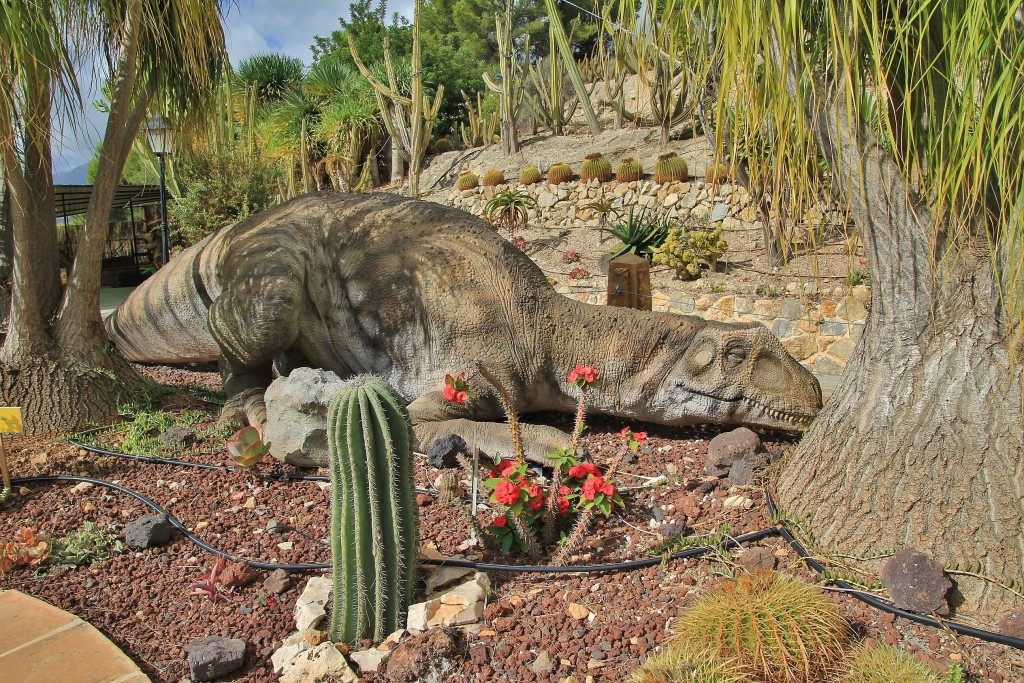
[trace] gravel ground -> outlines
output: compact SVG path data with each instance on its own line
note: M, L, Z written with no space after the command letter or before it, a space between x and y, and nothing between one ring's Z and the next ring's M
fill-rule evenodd
M572 675L577 683L619 681L665 639L670 621L702 590L716 583L730 567L711 560L685 560L631 572L581 575L491 574L494 591L479 627L468 630L466 651L451 681L560 681ZM268 660L274 645L295 629L291 611L308 575L294 573L292 587L278 596L268 596L260 585L265 574L214 603L193 591L193 584L213 567L213 558L178 535L161 548L125 552L88 567L57 573L17 569L0 578L0 588L15 588L49 601L93 623L123 648L154 681L179 682L188 675L184 646L194 638L210 634L242 638L250 645L246 666L229 680L258 682L275 680ZM229 552L268 562L328 562L329 500L318 484L265 482L244 473L188 469L92 455L59 441L19 437L8 440L14 476L69 473L112 480L154 499L210 544ZM626 510L596 524L576 563L598 563L648 557L663 525L681 523L698 533L711 533L728 523L733 536L763 528L769 523L759 488L731 488L728 481L703 476L707 442L719 429L629 425L647 430L650 436L635 461L622 466L616 482L625 492ZM943 671L953 662L961 663L978 681L1018 681L1024 679L1024 658L1012 650L913 625L867 608L847 596L832 593L860 638L895 644L917 653ZM0 539L8 539L24 525L57 537L90 521L118 530L149 511L133 499L108 489L39 484L0 507ZM507 560L489 548L466 547L468 528L456 511L420 495L421 543L445 554L497 561ZM594 417L584 439L597 464L606 465L614 455L623 420ZM158 381L213 389L218 381L215 373L169 368L145 368ZM222 444L200 443L180 453L184 460L223 463ZM758 543L774 551L781 569L811 578L777 538ZM196 395L179 390L162 401L176 410L203 406ZM761 435L769 452L780 453L793 444L789 437L768 433ZM418 457L418 486L428 487L439 473ZM723 500L732 494L750 497L752 509L723 509ZM569 416L542 415L540 421L568 428ZM533 671L538 657L551 663L547 674ZM654 477L664 477L662 485L643 486ZM262 463L265 472L286 467ZM481 512L480 518L487 523L494 513ZM288 528L270 532L267 525Z

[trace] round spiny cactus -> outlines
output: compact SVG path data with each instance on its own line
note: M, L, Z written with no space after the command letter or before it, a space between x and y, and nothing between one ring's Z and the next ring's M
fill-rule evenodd
M500 185L505 184L505 179L504 172L499 169L488 169L483 176L483 185L486 187L494 187Z
M469 171L459 173L456 186L459 191L463 191L473 189L477 187L479 183L478 177L476 174Z
M548 169L548 182L555 185L572 180L574 175L572 170L569 165L562 162L557 162Z
M519 178L519 182L524 185L536 184L542 180L542 175L537 167L533 166L527 166L520 171Z
M601 153L593 153L586 156L581 166L580 179L584 182L595 179L602 183L610 181L612 177L612 169L610 161Z
M641 667L635 670L628 679L628 683L746 683L746 679L736 671L735 661L716 658L708 653L699 653L695 655L688 655L669 645L662 648L660 652L647 658Z
M907 653L887 645L881 645L873 647L858 647L847 660L848 673L841 679L842 683L941 683L941 679L923 662Z
M628 182L637 181L641 179L643 175L643 168L641 163L632 157L628 157L621 160L616 171L616 180L619 182Z
M730 170L728 166L722 163L714 163L709 165L705 173L704 179L707 184L720 184L728 181L730 176Z
M440 154L452 151L454 150L454 146L451 140L446 137L439 137L434 144L434 149L436 153Z
M813 683L827 679L842 656L848 628L835 604L811 585L776 572L764 571L742 576L737 580L720 585L699 598L675 623L672 645L684 653L709 652L713 658L736 659L738 671L748 678L766 683Z
M679 156L674 152L669 152L659 156L654 166L654 182L661 184L686 180L689 176L688 167L685 160Z

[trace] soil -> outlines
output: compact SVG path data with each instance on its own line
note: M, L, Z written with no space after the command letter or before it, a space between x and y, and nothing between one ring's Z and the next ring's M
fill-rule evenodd
M571 575L491 573L493 591L480 624L465 630L463 653L446 681L487 681L619 681L665 639L672 620L700 592L738 569L736 554L724 558L677 561L631 572ZM178 683L188 675L185 647L192 639L211 634L242 638L248 643L247 663L230 681L274 681L269 657L276 645L294 630L292 610L308 574L294 573L292 587L276 597L262 590L263 572L249 585L221 590L215 603L193 585L210 574L216 559L176 534L167 546L123 552L86 567L61 571L17 568L0 578L0 589L18 589L48 601L93 623L129 654L154 681ZM190 469L94 455L59 441L14 436L7 441L15 477L67 473L110 480L151 498L214 547L251 559L278 563L329 562L329 502L319 484L267 482L240 471ZM734 536L769 526L761 491L704 475L707 443L720 428L628 425L650 434L635 460L622 466L617 477L626 508L597 523L573 563L604 563L650 556L666 525L686 524L692 534L715 533L727 525ZM829 592L845 613L858 639L894 644L917 654L943 673L951 663L961 664L978 681L1016 681L1024 678L1024 659L1019 652L911 624L873 610L840 593ZM108 489L61 484L32 484L0 507L0 539L9 540L24 525L57 538L89 521L123 534L124 524L152 512L130 497ZM428 496L419 496L421 546L472 559L517 563L526 560L502 557L493 547L467 548L468 528L457 512ZM209 409L206 392L186 391L185 387L217 388L218 375L205 369L150 367L143 370L158 381L183 387L161 400L169 410ZM620 444L618 433L625 421L597 416L583 438L597 465L606 467ZM182 459L217 464L224 462L223 443L212 437L175 454ZM781 570L813 579L778 538L757 543L773 552ZM768 432L761 435L767 452L777 456L793 445L793 437ZM417 455L417 486L429 488L439 474ZM732 494L750 498L751 509L724 509L723 500ZM570 416L541 414L530 419L568 428ZM288 466L263 462L260 471L298 471ZM532 670L538 658L552 667L547 674ZM488 523L495 513L481 511L480 520ZM197 431L213 423L213 412Z

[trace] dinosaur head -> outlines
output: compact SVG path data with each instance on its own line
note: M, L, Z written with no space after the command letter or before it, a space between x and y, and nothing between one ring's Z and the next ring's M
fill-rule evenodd
M658 421L670 424L684 424L698 421L725 424L738 424L785 430L798 430L810 422L822 405L821 389L816 378L784 349L776 337L760 325L708 324L701 327L682 351L660 386L655 404L663 411Z

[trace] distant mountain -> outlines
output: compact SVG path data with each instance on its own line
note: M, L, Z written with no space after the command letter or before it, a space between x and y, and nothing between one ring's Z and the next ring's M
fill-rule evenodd
M55 173L54 178L54 184L61 185L87 184L88 166L88 162L62 172Z

